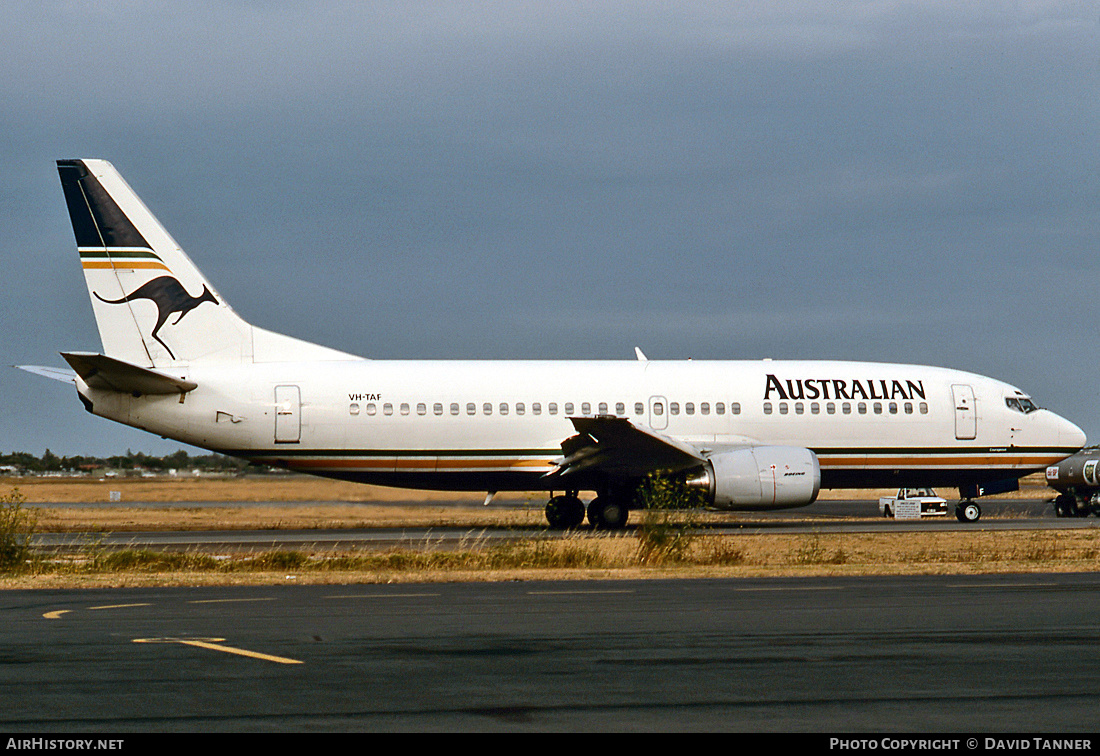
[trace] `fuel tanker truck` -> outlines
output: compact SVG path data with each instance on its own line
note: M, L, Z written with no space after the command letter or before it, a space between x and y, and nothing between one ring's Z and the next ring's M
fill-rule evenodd
M1088 447L1056 464L1046 468L1046 483L1060 493L1055 500L1055 512L1058 517L1085 517L1092 513L1100 517L1100 447Z

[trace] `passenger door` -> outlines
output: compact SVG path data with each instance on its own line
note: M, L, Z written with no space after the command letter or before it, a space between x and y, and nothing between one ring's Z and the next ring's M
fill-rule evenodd
M298 443L300 439L301 428L300 405L300 390L298 386L291 385L275 386L275 443Z
M956 440L972 440L976 438L976 413L974 392L970 385L952 385L955 410L955 422Z

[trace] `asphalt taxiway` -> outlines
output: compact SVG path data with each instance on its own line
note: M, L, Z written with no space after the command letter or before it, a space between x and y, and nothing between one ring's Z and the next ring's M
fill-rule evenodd
M1096 652L1096 617L1100 615L1100 574L476 583L5 591L0 597L0 651L5 669L0 728L9 733L111 732L498 731L967 732L1087 732L1095 729L1095 693L1100 687L1100 656Z
M526 538L553 538L597 533L583 527L574 531L551 531L541 527L486 527L366 527L350 529L208 530L75 533L42 533L35 536L34 543L39 548L61 550L83 548L91 544L101 548L183 549L204 548L243 549L270 548L320 548L324 549L431 545L435 546ZM1057 518L1050 503L1043 500L1019 500L986 503L983 518L975 523L961 523L952 516L900 521L877 516L877 503L857 500L820 501L806 508L768 512L730 514L706 525L705 531L712 534L770 534L951 531L1066 530L1100 528L1100 518ZM189 502L178 506L195 507L203 505ZM277 507L275 503L262 503L257 506Z

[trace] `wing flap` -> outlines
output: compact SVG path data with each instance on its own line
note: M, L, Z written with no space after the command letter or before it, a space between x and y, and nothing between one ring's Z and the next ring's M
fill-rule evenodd
M197 388L197 383L181 378L177 378L158 371L99 354L89 353L62 353L62 356L83 380L93 388L130 393L153 394L172 394L185 393Z
M699 451L691 445L638 426L626 418L610 416L574 417L570 419L578 433L561 442L563 457L555 461L557 469L548 473L546 477L565 479L594 468L613 476L626 477L639 477L654 471L676 471L700 465L706 460Z

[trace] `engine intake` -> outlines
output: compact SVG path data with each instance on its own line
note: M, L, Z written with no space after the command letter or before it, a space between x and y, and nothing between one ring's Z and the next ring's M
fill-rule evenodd
M807 448L774 446L762 446L735 450L710 456L705 466L687 481L689 486L703 488L709 502L714 508L732 510L756 510L789 508L807 506L815 501L820 490L821 475L819 462L815 454Z

